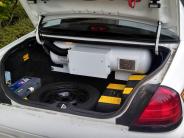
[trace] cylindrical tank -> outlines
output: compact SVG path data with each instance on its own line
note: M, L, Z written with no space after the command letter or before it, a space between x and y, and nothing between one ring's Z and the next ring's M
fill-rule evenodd
M82 72L92 76L95 74L91 74L87 73L89 70L93 70L93 68L88 68L90 64L91 65L94 64L94 69L97 64L99 64L97 69L96 67L96 72L103 68L106 68L103 70L108 72L113 71L135 73L143 74L147 73L151 66L152 61L152 57L151 53L149 49L137 47L138 48L128 47L112 46L98 45L80 44L76 43L60 42L56 42L54 43L57 47L65 49L69 49L70 53L70 56L60 56L50 51L50 55L52 60L55 64L63 64L67 66L68 66L69 62L74 66L78 72L76 73L80 72L79 75L80 75L82 69L85 72ZM83 66L79 66L77 65L81 64L81 59L87 61L87 63ZM70 59L75 52L75 62L71 59ZM99 63L100 59L96 58L98 56L102 58L103 58L103 62ZM90 57L93 55L95 57ZM100 75L97 77L101 77Z
M120 47L113 47L110 52L109 54L110 66L111 70L115 71L119 70L131 72L139 73L143 74L147 72L150 68L152 60L151 52L147 49L140 48L136 48Z

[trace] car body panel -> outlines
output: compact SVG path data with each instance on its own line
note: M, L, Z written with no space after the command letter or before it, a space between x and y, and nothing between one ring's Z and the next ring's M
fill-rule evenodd
M117 138L152 138L160 138L164 137L169 138L184 138L184 121L175 129L171 131L160 133L148 133L129 131L127 126L118 125L114 122L117 116L112 118L106 119L98 119L74 115L58 112L37 108L25 106L12 101L12 105L0 104L0 137L9 138L19 137L22 138L26 137L27 138L88 138L103 138L101 137L110 138L114 137ZM180 32L181 42L179 46L173 61L172 61L171 65L163 79L162 85L169 87L175 90L179 93L181 93L184 87L184 76L183 67L184 55L183 53L184 49L183 45L184 35L184 28L182 25L184 21L183 13L181 15L181 21L180 19L181 28ZM29 38L36 36L36 32L33 31L8 45L0 50L0 61L5 53L13 47ZM179 11L183 12L184 10L182 5ZM183 108L184 110L183 101L182 103Z
M25 136L29 138L38 138L42 137L53 138L101 138L103 137L110 138L114 137L119 138L129 137L127 138L141 138L145 137L150 138L160 138L164 137L171 138L183 138L184 134L183 129L184 125L183 121L179 127L172 131L167 132L163 133L144 133L138 132L128 131L128 127L117 125L113 123L109 123L109 119L93 119L85 117L81 117L62 113L58 113L51 111L46 111L44 110L25 107L12 106L6 105L0 105L0 123L1 133L11 135L15 137L21 137Z
M161 85L167 86L172 88L181 94L184 88L184 74L183 67L184 69L183 65L184 57L184 28L183 24L184 20L184 10L182 5L180 5L180 44L178 48L175 56L170 67L167 72L165 76Z
M119 125L116 125L115 121L116 117L108 119L97 119L79 116L56 112L42 109L25 106L19 104L13 101L11 105L0 104L0 126L2 135L8 135L14 137L22 137L20 136L31 138L38 138L42 137L59 138L63 137L66 138L72 138L70 137L77 138L97 138L104 137L109 138L113 137L120 138L124 137L133 138L136 136L138 138L146 137L149 138L158 138L162 137L167 136L167 138L183 138L184 134L183 129L184 125L183 121L179 127L172 131L167 132L163 133L149 133L133 132L128 130L128 127ZM27 35L15 41L9 45L0 50L1 59L5 53L16 45L22 42L28 38L35 37L35 30ZM184 86L180 86L181 89Z

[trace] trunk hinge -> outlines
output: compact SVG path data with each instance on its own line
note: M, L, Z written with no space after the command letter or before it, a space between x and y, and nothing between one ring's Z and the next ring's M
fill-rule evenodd
M155 54L158 55L159 53L159 45L161 32L162 24L159 20L157 30L156 42L155 45Z
M45 17L46 16L39 16L39 23L36 29L36 39L39 44L43 45L43 41L41 39L40 28L43 21Z

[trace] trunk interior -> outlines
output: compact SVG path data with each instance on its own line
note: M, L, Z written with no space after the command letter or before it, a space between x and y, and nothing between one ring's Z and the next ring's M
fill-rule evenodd
M101 78L84 76L80 75L76 75L68 73L57 72L52 70L52 66L55 65L50 58L43 49L43 47L36 42L35 38L30 38L32 39L27 40L21 44L12 49L7 53L3 59L2 64L2 71L5 75L4 80L4 88L8 96L14 100L20 103L47 109L51 110L64 111L76 114L87 114L87 116L91 116L109 114L116 112L122 108L131 95L133 93L123 94L122 92L125 86L125 89L128 85L134 88L142 79L130 81L128 80L119 80L115 79L115 75L114 71L111 72L107 79ZM32 93L23 97L15 93L11 86L19 80L26 77L29 78L33 77L41 79L41 85L36 89L32 91L32 89L25 89L31 91ZM143 75L147 76L157 69L166 59L170 52L170 50L166 48L160 47L160 51L159 55L155 55L154 51L154 47L149 49L151 54L152 62L148 72ZM91 91L86 94L85 91ZM121 84L119 85L116 88L116 84ZM110 86L108 84L115 84ZM104 101L111 101L109 103ZM115 89L111 88L114 87Z

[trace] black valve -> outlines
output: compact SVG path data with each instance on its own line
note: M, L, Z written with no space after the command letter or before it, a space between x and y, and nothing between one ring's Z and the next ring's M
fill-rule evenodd
M150 0L149 3L149 8L161 8L161 5L160 0Z

